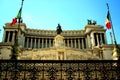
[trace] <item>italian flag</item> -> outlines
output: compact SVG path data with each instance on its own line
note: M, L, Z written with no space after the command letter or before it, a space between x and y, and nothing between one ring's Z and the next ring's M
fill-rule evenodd
M108 11L105 24L106 24L107 29L110 30L111 28L110 18L110 14L109 11Z
M10 24L11 27L13 25L18 21L16 20L21 18L21 15L22 7L21 7L17 15Z

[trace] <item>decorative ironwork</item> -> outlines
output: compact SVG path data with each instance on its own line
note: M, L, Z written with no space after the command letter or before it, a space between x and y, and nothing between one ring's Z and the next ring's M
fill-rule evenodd
M119 75L120 69L120 63L119 61L105 60L106 61L102 60L92 61L91 60L87 61L88 60L84 61L66 60L68 61L62 60L57 61L51 60L44 60L46 61L38 60L0 60L0 80L120 80L120 73Z

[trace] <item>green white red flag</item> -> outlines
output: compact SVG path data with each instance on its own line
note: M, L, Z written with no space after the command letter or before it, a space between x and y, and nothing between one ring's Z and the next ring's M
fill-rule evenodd
M107 29L110 30L111 28L111 24L110 15L109 11L108 11L105 24L106 24Z
M17 15L10 24L11 27L13 25L18 21L16 20L21 18L21 15L22 7L21 7Z

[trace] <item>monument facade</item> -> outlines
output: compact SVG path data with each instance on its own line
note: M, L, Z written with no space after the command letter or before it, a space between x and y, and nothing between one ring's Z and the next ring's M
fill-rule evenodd
M59 25L58 23L57 30L49 30L33 29L27 28L26 24L25 23L21 23L20 22L20 27L18 27L19 24L18 23L14 24L16 25L10 26L10 23L6 23L4 27L4 33L2 41L0 44L0 52L3 60L4 59L10 59L10 55L12 54L11 49L12 51L12 46L14 45L16 38L18 38L19 50L19 52L18 59L31 60L111 60L112 58L112 51L114 46L111 44L107 44L106 33L106 29L104 29L104 26L98 25L97 25L95 21L95 24L90 23L85 26L84 29L80 30L62 30L60 23Z

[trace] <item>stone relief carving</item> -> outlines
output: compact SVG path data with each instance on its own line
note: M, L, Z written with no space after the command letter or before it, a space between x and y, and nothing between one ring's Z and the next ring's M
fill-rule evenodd
M57 47L63 47L64 45L64 37L60 35L57 35L54 40L55 44L54 46Z

